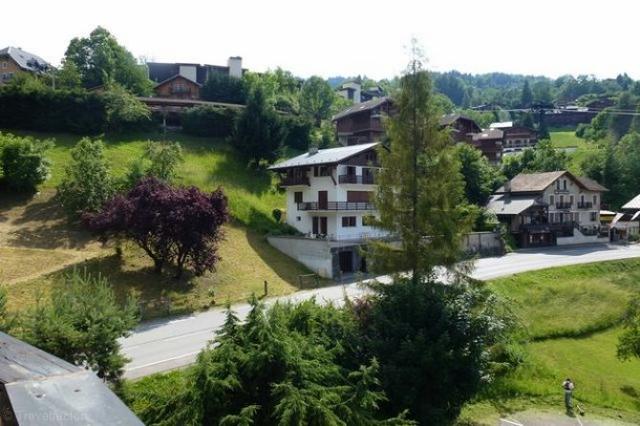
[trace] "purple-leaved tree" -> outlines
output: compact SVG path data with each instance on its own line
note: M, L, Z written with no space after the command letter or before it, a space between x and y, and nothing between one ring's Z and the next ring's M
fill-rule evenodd
M223 237L222 225L229 219L226 195L220 187L209 195L194 187L174 187L153 177L141 179L128 193L118 195L108 201L100 212L84 214L83 219L85 224L104 241L115 238L123 238L133 241L144 250L153 261L155 271L160 274L164 266L173 263L177 266L176 278L180 278L185 268L189 268L197 275L201 275L206 271L213 271L216 263L220 258L218 254L218 245Z

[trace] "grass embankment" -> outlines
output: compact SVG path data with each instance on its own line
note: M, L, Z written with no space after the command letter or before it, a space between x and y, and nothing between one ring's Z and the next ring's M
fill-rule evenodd
M223 141L186 136L179 133L167 135L166 139L179 141L183 148L184 161L178 171L178 184L196 186L207 191L222 185L229 198L232 223L225 227L226 237L220 248L221 261L214 272L177 283L171 276L171 270L161 277L152 273L150 260L135 246L126 246L122 257L116 256L113 248L104 248L78 225L69 223L53 196L70 160L70 150L81 137L75 135L16 132L42 139L53 137L57 144L48 154L53 163L51 177L41 188L41 193L33 197L0 196L0 283L9 284L9 309L18 310L31 305L41 293L46 293L59 282L62 275L74 267L84 268L107 277L122 298L131 292L140 299L146 317L178 313L208 307L214 300L217 304L245 300L251 293L262 294L265 279L269 286L269 295L279 295L297 291L297 275L309 273L306 268L272 248L265 239L263 234L276 226L271 214L272 209L284 206L284 195L276 190L271 174L254 172L245 165ZM106 155L115 177L123 176L133 162L141 156L148 141L164 140L163 135L150 135L105 138Z
M556 148L566 150L570 158L568 168L572 172L581 175L581 164L589 154L600 149L600 145L598 143L587 141L576 136L574 131L563 130L561 131L554 131L550 132L550 137L552 145Z
M494 424L499 415L505 415L512 411L528 409L550 409L561 410L563 406L561 384L565 377L571 377L576 383L575 397L591 413L620 418L631 423L640 422L640 360L621 361L616 358L617 339L621 331L620 319L631 296L640 290L640 260L634 259L556 268L520 274L492 281L488 284L495 292L511 301L513 309L520 319L530 340L525 346L525 361L516 369L487 387L477 401L466 408L461 418L483 424Z
M154 142L166 140L181 142L185 161L179 166L177 184L194 185L203 190L213 190L219 185L223 186L228 197L233 218L243 224L261 232L268 232L275 224L271 215L272 209L284 207L284 195L275 191L272 173L259 173L247 168L246 163L238 158L228 144L221 140L190 136L179 133L150 133L137 135L110 136L102 138L106 146L105 154L115 177L120 177L129 171L132 163L143 155L146 144L150 141ZM29 135L39 139L55 138L55 147L47 154L53 164L51 178L42 185L42 189L54 189L63 179L65 167L69 164L71 149L81 137L76 135L64 134L53 134L33 132L13 132L22 135Z

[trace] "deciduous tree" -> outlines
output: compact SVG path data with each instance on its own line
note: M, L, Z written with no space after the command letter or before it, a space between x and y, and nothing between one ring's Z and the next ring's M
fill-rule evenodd
M224 236L221 227L228 219L227 199L221 187L210 194L205 194L194 187L174 187L153 177L149 177L142 180L125 195L119 195L108 201L99 213L86 214L83 218L89 229L101 236L105 240L112 238L123 238L132 241L142 248L153 261L157 273L161 273L164 266L173 262L177 268L176 278L180 278L185 268L190 268L198 276L209 270L213 270L219 258L218 251L218 244Z
M327 82L322 78L317 76L313 76L306 80L302 87L300 95L300 107L303 113L312 119L316 127L320 127L322 120L327 119L330 113L334 98L336 95Z

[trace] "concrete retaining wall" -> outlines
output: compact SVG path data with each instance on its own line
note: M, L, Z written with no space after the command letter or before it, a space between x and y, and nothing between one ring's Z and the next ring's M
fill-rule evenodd
M504 245L498 232L474 232L466 235L463 240L463 250L468 253L484 255L484 256L501 255L505 253Z
M301 263L322 277L331 278L333 272L332 257L329 244L326 240L281 236L269 236L267 238L269 243L280 251Z

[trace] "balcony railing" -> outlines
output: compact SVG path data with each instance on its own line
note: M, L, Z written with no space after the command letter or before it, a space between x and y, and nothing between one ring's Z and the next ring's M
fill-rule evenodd
M593 203L591 202L578 202L577 204L577 208L580 209L590 209L593 207Z
M297 206L298 210L302 211L329 210L327 211L350 210L375 210L373 203L367 202L341 202L329 201L327 202L306 202L298 203Z
M280 185L282 186L286 186L305 185L309 186L310 184L309 178L306 176L286 176L282 178L281 177Z
M568 210L566 209L571 209L573 203L569 202L556 202L555 205L557 209Z
M374 175L340 175L338 178L340 184L374 184Z
M521 231L534 232L555 232L561 234L560 236L568 236L573 235L573 231L576 226L575 222L554 222L550 223L536 223L524 224L520 226Z

